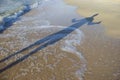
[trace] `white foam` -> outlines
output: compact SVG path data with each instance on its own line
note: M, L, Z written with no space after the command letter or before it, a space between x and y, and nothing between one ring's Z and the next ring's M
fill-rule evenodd
M79 57L82 64L80 67L81 68L77 71L76 72L77 77L79 77L79 80L83 80L84 75L86 70L87 70L86 65L87 67L87 62L83 55L82 54L82 53L77 50L76 46L81 44L82 39L84 36L83 32L81 30L77 29L75 30L75 34L72 34L68 35L64 42L61 46L61 49L64 51L69 52L75 54ZM52 27L59 28L63 28L61 29L67 28L62 26L56 26L58 27L54 26L42 26L39 28L54 28Z
M42 4L42 1L38 1L36 2L31 5L30 6L31 9L36 8L41 4Z
M26 35L32 32L36 32L37 35L37 31L41 30L42 29L46 29L50 28L50 29L54 28L63 29L67 27L60 26L56 26L50 25L49 21L41 21L39 20L39 22L37 22L34 21L35 20L40 17L38 16L36 17L29 17L31 18L27 17L28 18L24 17L25 18L21 20L24 22L24 21L28 21L32 20L32 22L34 22L36 25L34 27L30 27L30 25L28 24L29 26L26 26L22 25L19 27L14 27L12 28L11 26L10 30L12 30L7 34L1 34L0 37L1 38L16 37L23 46L21 47L24 47L30 45L32 42L29 42L29 40L27 40ZM83 77L86 70L86 60L82 54L82 53L77 50L76 46L81 44L82 40L82 39L84 36L83 32L81 30L77 29L73 32L76 32L73 34L69 34L65 39L64 41L63 39L63 42L60 47L61 49L61 50L72 53L72 54L76 54L80 59L80 60L82 63L79 70L77 72L76 70L76 75L78 76L80 80L83 80L82 76ZM27 68L29 67L25 68L30 70L33 71L32 67L34 66L34 67L36 66L36 68L40 73L41 69L40 68L33 64L31 62L31 66L30 64L29 68ZM39 7L37 6L41 3L36 3L30 6L32 8ZM27 74L15 74L18 75L15 80L16 80L21 77ZM19 11L19 13L15 13L14 17L13 15L14 18L23 13L22 11ZM40 26L39 24L40 22L45 24L44 26ZM55 65L59 63L59 60L58 60ZM11 43L9 43L13 45L16 43ZM31 61L33 58L33 57L32 55L32 59L30 58L29 58ZM44 1L48 1L50 0L46 0ZM51 66L48 67L52 68ZM37 40L32 41L34 42L35 41ZM15 42L17 43L18 41ZM14 46L13 47L14 49Z
M66 37L66 39L61 47L62 50L68 52L75 54L79 57L82 64L80 67L80 68L76 73L76 75L80 78L78 79L83 80L83 78L81 77L83 77L85 72L87 68L86 69L87 63L87 62L83 55L82 54L82 53L77 50L76 46L81 44L82 39L84 36L82 31L78 29L75 30L76 33L74 34L69 35L67 39Z

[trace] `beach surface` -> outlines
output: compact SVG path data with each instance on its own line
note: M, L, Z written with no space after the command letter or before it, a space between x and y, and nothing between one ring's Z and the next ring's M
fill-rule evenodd
M98 13L99 15L99 17L97 17L97 20L101 20L102 22L102 26L103 24L105 28L105 32L106 32L108 36L113 36L111 37L119 38L120 40L120 26L119 28L120 24L120 9L119 11L120 7L120 0L114 0L116 1L112 0L90 0L92 1L88 0L73 0L75 1L71 0L65 0L67 3L72 5L77 6L77 13L78 13L83 16L87 16L92 14L94 13Z
M97 11L91 11L92 7L88 6L94 3L96 4L95 0L91 1L85 0L86 1L78 0L64 0L66 1L60 0L46 0L42 4L27 13L19 18L19 20L14 23L2 33L0 35L0 59L6 59L0 62L0 80L120 80L120 40L119 38L120 34L120 30L118 27L119 23L117 21L120 19L113 17L119 14L117 13L113 13L111 18L109 13L106 19L107 12L102 14L103 9L96 9ZM102 21L102 23L88 25L86 18L90 17L98 12L100 14L94 18L94 22ZM107 24L110 23L110 18L114 19L113 23L116 22L115 27ZM11 54L15 54L13 57L5 58ZM74 22L75 19L79 20L78 22ZM102 1L98 1L98 2L102 4ZM114 9L118 11L117 8ZM5 69L6 65L8 67ZM85 7L85 5L89 5ZM118 1L120 0L115 0Z

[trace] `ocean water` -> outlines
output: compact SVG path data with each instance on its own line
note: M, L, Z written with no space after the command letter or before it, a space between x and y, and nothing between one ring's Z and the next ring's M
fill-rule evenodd
M18 0L20 1L14 0L2 0L0 3L0 31L5 29L6 23L7 25L10 21L10 23L16 21L17 17L18 17L26 13L31 10L31 9L36 7L44 1L42 0ZM10 6L5 6L8 5Z
M34 3L39 1L39 2L43 0L18 0L20 1L16 0L1 0L0 3L0 12L1 14L5 12L10 11L16 8L19 8L20 6L27 5L32 5ZM8 5L10 6L5 6ZM13 4L14 4L14 5L13 6Z

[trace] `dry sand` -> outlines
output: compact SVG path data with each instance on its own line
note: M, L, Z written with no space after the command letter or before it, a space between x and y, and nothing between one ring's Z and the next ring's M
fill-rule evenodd
M120 38L120 0L65 0L67 3L78 7L77 11L80 15L85 16L91 15L91 14L95 13L99 13L99 17L97 17L97 20L101 20L102 21L102 25L106 26L105 27L105 30L107 34L108 35L113 37Z

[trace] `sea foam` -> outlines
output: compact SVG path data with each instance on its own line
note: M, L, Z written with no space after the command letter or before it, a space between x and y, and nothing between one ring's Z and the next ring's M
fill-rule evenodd
M79 77L79 80L83 80L84 75L86 70L87 70L87 62L85 58L81 52L77 50L77 46L81 46L80 45L84 37L84 35L82 31L78 29L76 29L74 34L69 34L65 39L60 48L61 48L61 50L74 54L76 54L79 58L81 62L81 65L78 71L76 71L76 76ZM41 29L46 28L55 28L53 27L58 28L62 28L63 29L67 27L59 26L55 27L57 26L42 26L40 27Z
M60 45L60 49L63 51L65 51L76 55L80 59L81 65L79 69L80 70L77 70L75 74L76 74L77 77L81 80L83 80L84 75L87 68L86 69L87 63L87 62L85 58L82 53L78 50L77 51L77 46L81 46L79 45L81 44L84 37L84 36L83 32L79 29L77 29L72 33L70 34L65 37L64 38L61 43ZM48 29L50 30L55 29L62 30L68 27L60 26L49 25L45 25L43 26L37 26L31 27L27 26L23 26L11 28L12 31L10 33L6 34L2 34L1 33L0 38L5 37L9 38L9 37L13 36L17 36L15 37L18 38L20 43L21 43L22 47L28 46L29 45L35 41L36 41L36 38L33 42L29 42L29 40L27 40L26 36L28 35L26 34L32 33L31 30L34 32L35 32L39 31L43 29L47 30ZM14 42L13 44L9 43L11 44L9 45L14 45ZM19 35L18 33L19 31ZM57 37L56 35L55 37ZM22 74L21 75L22 77Z
M62 46L61 47L62 50L73 54L76 54L79 58L81 62L81 65L79 70L77 71L76 72L77 77L79 77L79 80L83 80L84 75L86 70L87 70L86 65L87 67L87 62L85 58L81 52L77 50L77 47L75 46L80 46L81 43L84 36L83 32L81 30L77 29L75 30L75 34L71 34L68 36L67 37Z

